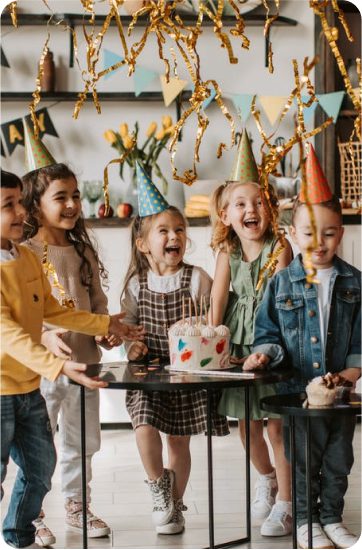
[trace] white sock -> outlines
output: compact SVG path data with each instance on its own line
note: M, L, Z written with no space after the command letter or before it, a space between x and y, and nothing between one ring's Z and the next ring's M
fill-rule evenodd
M275 504L279 506L277 507L285 511L288 515L292 515L292 505L291 501L289 501L277 500Z
M274 468L273 471L269 474L263 474L265 475L261 474L260 477L262 478L271 479L275 479L276 477L276 472Z

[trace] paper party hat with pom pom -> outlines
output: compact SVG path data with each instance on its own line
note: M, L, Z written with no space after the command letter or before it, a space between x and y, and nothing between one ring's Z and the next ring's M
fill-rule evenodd
M138 162L136 164L136 169L138 188L138 198L139 216L144 217L159 213L167 209L169 205Z
M321 167L312 144L308 144L308 150L306 162L306 182L308 197L311 204L317 204L331 200L332 196L332 193L330 189L325 175ZM298 199L302 202L306 202L306 199L303 186Z
M34 134L33 130L30 124L23 118L24 135L25 157L25 161L27 170L30 171L36 170L52 164L56 164L56 161L43 143L40 138L36 138Z
M244 128L240 141L237 153L231 173L228 181L239 181L240 183L255 182L259 182L259 177L258 170L247 133Z

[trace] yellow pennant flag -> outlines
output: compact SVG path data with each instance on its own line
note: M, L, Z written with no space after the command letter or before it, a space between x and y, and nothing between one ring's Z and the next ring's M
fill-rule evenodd
M281 113L284 107L287 102L288 98L287 96L257 96L269 121L271 125L274 125Z
M170 78L168 83L164 75L160 75L160 79L161 83L165 106L168 107L179 94L185 87L188 83L187 81L179 79L178 77L170 77Z

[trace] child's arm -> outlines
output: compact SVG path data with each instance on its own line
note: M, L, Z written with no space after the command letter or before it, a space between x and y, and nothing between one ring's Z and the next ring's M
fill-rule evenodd
M139 285L138 278L134 277L129 282L125 290L121 303L121 309L125 314L125 321L130 324L134 324L138 323L138 305ZM144 342L135 340L137 341L130 343L125 342L125 346L128 359L132 361L141 359L148 354L148 349Z
M286 238L285 241L286 245L285 247L279 255L278 258L278 262L276 266L275 273L283 269L289 265L293 259L293 253L292 248L288 240ZM275 245L273 251L273 252L277 249L280 244L280 240L278 240Z
M62 335L68 332L66 329L62 329L60 328L48 330L43 328L41 339L41 344L44 346L55 355L64 359L67 359L71 356L72 350L62 339Z
M227 305L228 301L229 288L230 284L230 273L229 256L227 252L220 251L217 257L214 280L211 291L211 294L213 302L213 325L219 325L222 323Z
M345 369L339 373L354 384L355 384L361 375L362 356L361 355L361 309L362 308L358 307L355 316L352 320L352 325L351 338L348 355L346 359Z

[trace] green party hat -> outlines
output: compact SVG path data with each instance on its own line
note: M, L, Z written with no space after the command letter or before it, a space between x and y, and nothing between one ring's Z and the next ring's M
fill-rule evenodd
M36 170L52 164L56 164L56 161L43 143L40 138L36 138L32 128L29 124L25 118L23 118L24 136L25 155L26 165L27 170L30 171Z
M229 181L237 181L241 183L246 183L251 181L258 182L259 178L258 170L247 133L244 128L240 141L237 154L234 163L229 179Z
M167 209L169 205L139 163L137 161L136 166L138 188L138 198L139 216L144 217L159 213Z

